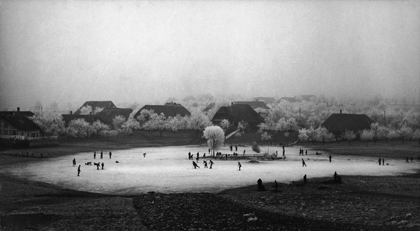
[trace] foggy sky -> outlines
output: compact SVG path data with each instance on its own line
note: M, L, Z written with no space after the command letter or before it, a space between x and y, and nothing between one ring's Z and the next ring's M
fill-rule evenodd
M0 1L0 108L31 107L37 100L47 104L55 101L59 104L72 103L79 105L88 100L111 100L115 102L147 102L162 101L170 97L182 98L188 95L210 94L240 94L245 97L258 96L293 96L299 94L324 94L332 96L370 96L380 94L385 97L404 96L419 98L420 86L420 4L415 1L241 1L211 1L207 2L185 1L9 1Z

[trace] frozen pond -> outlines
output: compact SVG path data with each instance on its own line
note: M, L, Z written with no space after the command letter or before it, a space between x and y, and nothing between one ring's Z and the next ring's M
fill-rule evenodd
M213 169L204 168L201 157L199 163L200 168L195 170L192 166L192 160L188 160L188 151L196 157L196 153L200 151L200 158L204 152L208 155L208 148L204 146L176 146L174 147L155 147L116 151L112 151L112 159L109 159L109 151L103 150L105 158L101 159L97 150L97 158L93 160L93 152L76 154L72 156L46 159L35 163L12 166L1 170L18 176L54 184L66 188L84 191L114 194L131 194L142 193L151 191L160 192L217 192L229 188L256 184L259 177L264 183L276 181L285 183L300 180L306 174L309 180L313 177L332 176L336 170L339 175L393 175L413 172L419 168L419 164L406 164L405 161L389 159L384 161L389 165L379 166L376 158L345 156L333 156L331 164L328 160L328 154L315 155L315 150L309 150L307 156L303 156L308 167L302 167L302 156L299 156L299 146L286 147L286 160L264 161L257 163L251 163L247 160L239 160L243 168L238 172L238 160L214 160ZM282 153L282 147L261 147L262 151L278 152L280 157ZM96 166L85 165L86 162L104 162L105 170L97 170ZM245 148L247 156L256 154L249 147L238 147L239 157ZM220 152L232 154L228 146L222 148ZM81 167L81 174L77 177L77 167L80 163ZM72 159L76 157L77 165L73 168ZM145 158L143 153L147 153Z

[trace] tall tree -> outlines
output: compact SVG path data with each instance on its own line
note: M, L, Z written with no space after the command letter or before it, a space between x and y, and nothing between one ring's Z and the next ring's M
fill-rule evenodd
M344 139L349 141L349 146L351 145L351 141L355 139L356 137L356 133L352 131L348 130L344 130L346 131L342 133L341 136Z
M203 132L203 137L207 139L207 143L209 148L213 151L213 157L214 155L214 151L216 150L223 145L225 139L225 135L223 130L221 127L217 126L209 126L205 128Z

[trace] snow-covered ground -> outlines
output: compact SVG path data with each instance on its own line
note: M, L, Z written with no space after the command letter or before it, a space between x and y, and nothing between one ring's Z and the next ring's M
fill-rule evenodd
M188 159L188 151L196 157L196 153L200 151L200 158L204 152L208 155L208 148L204 146L176 146L174 147L155 147L116 151L112 151L112 159L109 159L109 151L104 150L104 159L99 159L99 149L95 160L92 152L57 158L46 159L37 163L14 165L2 170L18 176L54 184L66 188L84 191L114 194L134 194L152 191L159 192L217 192L229 188L255 184L260 177L264 183L276 180L284 183L301 180L305 173L309 181L312 177L332 176L336 170L339 175L393 175L413 172L420 167L418 164L407 164L401 160L386 159L385 163L390 165L379 166L376 158L347 156L333 156L331 164L328 160L328 154L315 155L315 150L309 150L307 156L303 156L308 167L302 167L302 156L298 155L300 146L286 147L286 160L266 161L259 161L259 163L251 163L247 160L240 160L243 168L238 172L238 161L232 160L214 160L213 169L204 168L201 157L199 163L200 168L195 170L192 166L192 161ZM282 147L261 147L262 151L278 152L280 158L282 151ZM86 162L104 162L105 170L98 170L95 165L89 166L85 165ZM240 156L246 148L246 154L251 156L255 154L250 147L237 147ZM224 153L231 153L228 147L224 147L220 150ZM81 174L77 177L77 167L80 163L81 167ZM74 157L78 163L75 168L72 163ZM147 153L145 158L143 153Z

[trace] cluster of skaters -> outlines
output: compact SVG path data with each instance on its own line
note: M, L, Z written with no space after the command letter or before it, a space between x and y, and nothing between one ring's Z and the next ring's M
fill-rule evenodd
M194 160L192 161L192 165L194 169L200 168L199 164L200 154L201 153L197 152L195 162ZM214 164L215 163L211 160L210 160L207 162L206 160L203 160L203 167L206 168L212 169L212 167ZM189 152L188 155L188 160L194 159L194 155ZM240 162L238 162L238 171L241 171L241 168L242 166ZM204 153L202 157L204 159L206 158L206 153Z
M93 162L93 165L91 161L88 162L86 162L85 165L90 166L95 165L97 168L97 170L103 170L105 169L105 165L104 162ZM81 170L81 165L79 164L77 171L77 176L80 176ZM102 150L99 155L99 158L102 159L104 158L104 154ZM73 161L73 167L75 167L77 165L76 160L76 158L74 158ZM97 155L96 151L94 151L93 155L93 159L96 159ZM112 159L112 153L110 150L109 155L109 159ZM144 155L145 157L145 154ZM117 162L118 164L118 161Z

